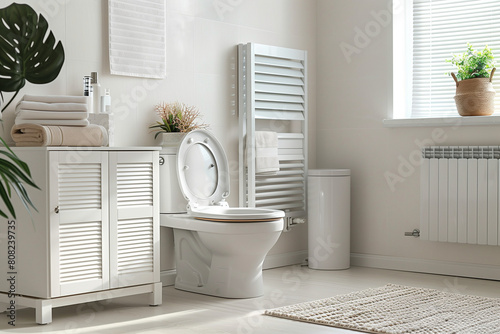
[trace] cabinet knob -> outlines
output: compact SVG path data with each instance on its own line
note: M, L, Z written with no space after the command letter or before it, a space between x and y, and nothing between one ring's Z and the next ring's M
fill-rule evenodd
M160 165L164 165L165 161L166 160L162 157L159 158L159 163Z
M59 206L57 206L54 210L54 211L57 215L59 212Z

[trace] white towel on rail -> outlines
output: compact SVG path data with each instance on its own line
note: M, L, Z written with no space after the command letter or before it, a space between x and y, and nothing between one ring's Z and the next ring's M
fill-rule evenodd
M262 173L271 174L276 174L279 170L278 143L278 137L276 132L268 131L255 131L255 173L264 174Z
M166 78L166 0L109 0L108 4L109 18L109 57L111 74L118 75L152 78Z

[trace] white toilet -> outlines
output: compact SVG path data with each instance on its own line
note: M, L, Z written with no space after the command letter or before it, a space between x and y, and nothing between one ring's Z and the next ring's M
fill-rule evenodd
M165 160L177 163L177 174L181 191L188 202L186 214L161 214L161 225L173 228L174 236L176 269L177 273L175 287L182 290L228 298L249 298L263 295L262 265L266 255L278 239L283 229L284 211L252 208L230 208L225 200L229 194L229 171L227 158L221 145L210 132L203 130L195 130L187 134L180 145L176 160ZM160 179L162 189L170 187L168 180Z

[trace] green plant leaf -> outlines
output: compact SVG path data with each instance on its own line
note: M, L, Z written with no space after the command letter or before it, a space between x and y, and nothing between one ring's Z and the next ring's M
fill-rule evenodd
M27 211L30 215L31 217L31 212L30 207L31 207L36 211L38 211L32 202L27 192L22 184L23 183L13 183L12 186L21 200L21 202ZM15 218L15 215L12 216Z
M4 171L7 178L15 183L25 182L26 183L32 186L34 185L33 181L16 165L4 159L0 159L0 171Z
M2 199L8 210L13 217L15 217L15 211L13 206L10 200L10 196L8 195L6 190L3 184L0 183L0 195Z
M24 87L27 81L36 84L44 84L53 81L59 74L65 59L64 51L61 41L57 42L52 32L48 30L48 23L42 14L38 15L29 5L14 3L0 10L0 65L0 92L16 92L15 96L3 107L4 111L20 90Z
M0 158L0 198L7 208L8 211L13 218L16 218L14 207L11 201L12 196L11 191L11 187L15 191L21 202L31 216L30 207L37 210L30 198L23 184L24 183L38 189L32 178L28 165L19 159L1 137L0 142L7 150L0 150L0 154L5 155L8 159ZM6 212L0 209L0 216L7 218Z
M6 155L9 158L17 164L27 175L31 177L31 173L27 164L18 158L15 154L3 139L3 138L0 137L0 141L3 145L8 151L6 151L0 150L0 154Z
M472 45L468 42L466 52L462 54L456 55L454 54L452 59L448 59L445 61L451 63L457 67L457 78L460 80L464 80L472 78L489 78L491 70L495 65L495 61L491 49L487 46L481 51L477 51L473 49Z

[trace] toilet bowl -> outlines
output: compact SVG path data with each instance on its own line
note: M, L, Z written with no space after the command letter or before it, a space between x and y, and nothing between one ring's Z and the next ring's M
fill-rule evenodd
M249 298L263 295L262 265L268 252L277 241L283 229L284 211L255 208L230 208L225 200L229 195L229 170L226 155L221 145L210 132L203 130L196 130L187 134L179 146L176 162L177 175L181 192L187 201L187 214L161 214L161 225L173 228L176 271L175 287L182 290L227 298ZM161 188L170 186L162 183Z

